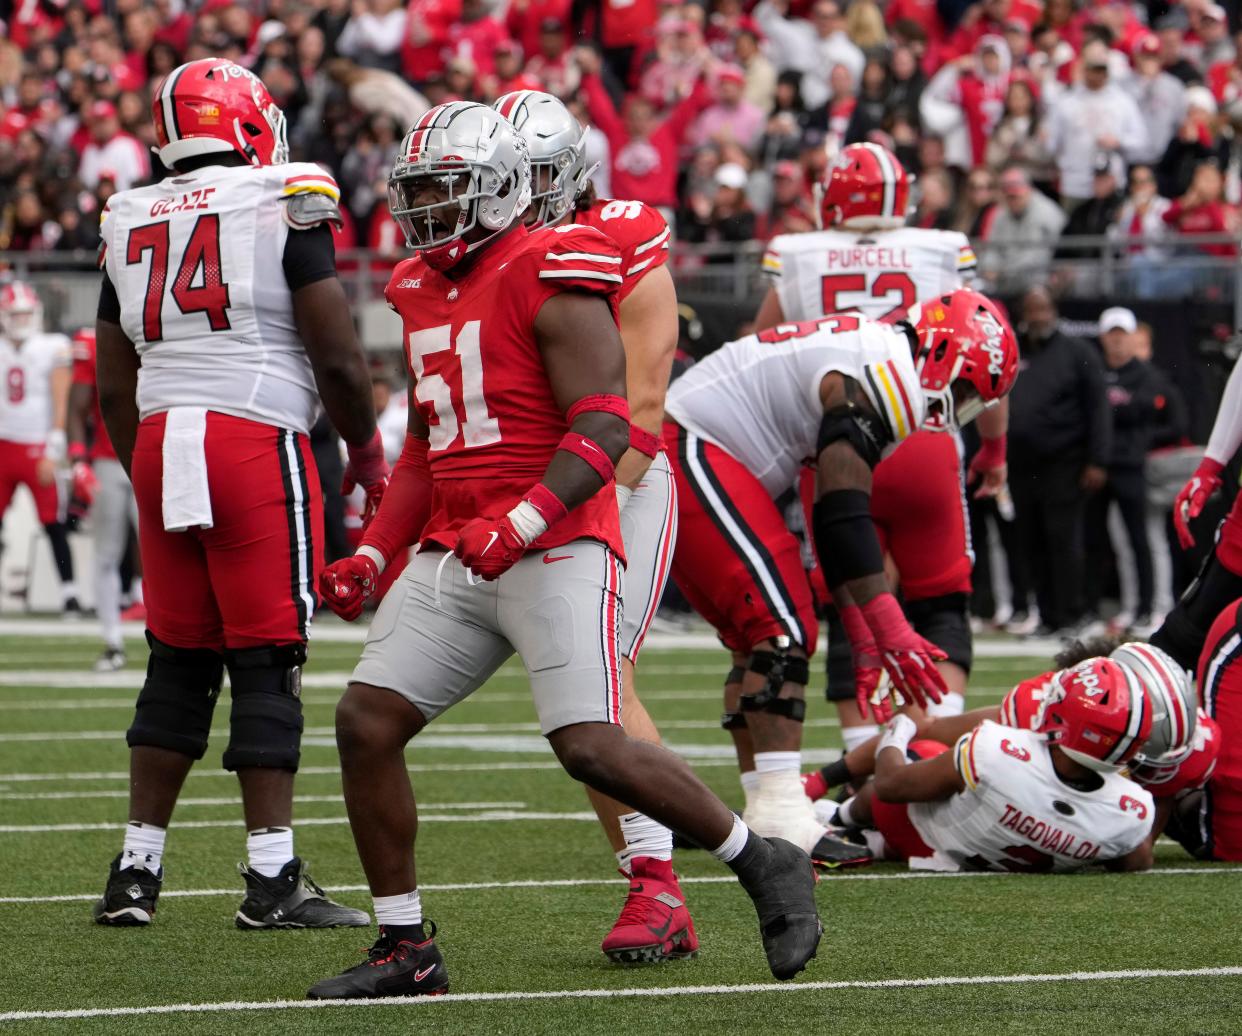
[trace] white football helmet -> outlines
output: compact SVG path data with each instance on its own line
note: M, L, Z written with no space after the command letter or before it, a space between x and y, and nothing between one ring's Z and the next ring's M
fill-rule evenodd
M1198 701L1193 676L1164 651L1147 643L1135 641L1124 644L1114 650L1108 657L1134 674L1146 692L1152 706L1152 731L1136 757L1136 764L1147 767L1171 765L1175 768L1193 747L1197 718Z
M525 141L508 121L486 105L457 101L431 108L412 128L402 142L389 179L389 208L412 250L419 252L434 269L447 270L511 226L530 204L530 162ZM463 237L477 225L493 232L480 240L466 242ZM420 195L433 188L442 200L420 204Z
M0 333L18 345L43 331L43 309L38 295L30 285L20 281L13 281L0 286Z
M554 225L571 211L588 178L584 149L586 132L562 102L552 94L531 90L520 90L503 95L493 104L494 109L509 120L527 143L532 169L532 210L539 225Z

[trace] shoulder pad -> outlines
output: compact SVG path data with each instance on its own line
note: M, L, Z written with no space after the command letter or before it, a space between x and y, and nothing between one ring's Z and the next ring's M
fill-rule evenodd
M288 195L284 200L284 217L289 226L296 230L310 229L324 222L334 223L339 227L342 223L338 198L316 191L301 191Z

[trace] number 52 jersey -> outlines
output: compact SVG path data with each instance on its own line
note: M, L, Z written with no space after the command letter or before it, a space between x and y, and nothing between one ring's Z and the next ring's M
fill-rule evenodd
M265 167L209 166L112 196L105 208L101 226L103 242L102 264L120 302L120 324L141 358L137 399L141 418L178 406L200 407L306 433L318 415L319 401L311 367L295 325L290 284L285 264L289 234L313 233L290 228L284 207L298 195L324 195L334 203L340 198L335 180L311 163L292 163Z

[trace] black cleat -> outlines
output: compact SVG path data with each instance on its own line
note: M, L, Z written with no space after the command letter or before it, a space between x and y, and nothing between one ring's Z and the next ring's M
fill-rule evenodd
M163 868L157 874L141 867L119 868L122 854L118 854L112 862L108 880L103 896L92 908L95 921L100 924L119 926L146 926L152 922L162 884Z
M322 889L307 875L304 862L298 857L293 857L274 878L266 877L239 863L239 870L246 884L247 893L235 916L236 927L243 930L258 929L365 927L370 925L370 917L366 912L338 904L328 898Z
M815 955L822 931L814 897L815 875L809 856L792 843L780 838L761 839L771 848L766 865L748 880L739 873L739 880L752 899L758 916L764 950L772 975L782 982L791 979L801 972Z
M810 854L812 862L815 866L825 869L836 869L856 867L870 864L873 860L873 854L865 844L860 845L830 830L813 847Z
M382 925L378 939L368 952L368 959L336 976L320 981L307 992L308 999L340 999L363 998L370 999L394 996L433 996L445 993L448 988L447 970L442 956L434 941L437 929L434 922L427 921L431 932L420 942L393 937Z

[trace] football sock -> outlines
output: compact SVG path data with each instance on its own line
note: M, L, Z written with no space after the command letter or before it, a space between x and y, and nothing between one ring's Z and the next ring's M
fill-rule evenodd
M929 717L956 716L961 715L964 709L964 698L962 694L950 691L942 695L941 701L937 703L929 702L926 712Z
M871 723L858 726L847 726L842 728L841 734L845 751L849 752L858 747L879 733L879 727Z
M740 780L743 790L745 798L745 808L749 809L755 796L757 795L759 788L759 775L755 770L740 773Z
M284 866L293 858L293 832L291 828L279 827L270 827L248 832L246 843L249 869L265 877L276 877Z
M752 834L741 818L735 815L733 821L733 827L727 839L719 846L712 850L712 855L723 862L732 863L742 852Z
M759 795L763 798L777 797L781 801L805 802L805 794L802 787L800 770L801 756L800 751L756 752L754 757L759 784Z
M844 827L857 826L853 817L851 808L854 802L854 797L851 797L839 806L837 812L837 823Z
M847 784L853 779L844 757L822 767L819 772L827 788L837 787Z
M139 576L134 576L131 583L130 594L131 599L134 604L139 604L143 603L142 578Z
M105 565L95 571L96 610L101 626L104 643L109 649L122 650L124 645L120 615L121 610L120 599L121 585L119 571L113 566Z
M119 866L122 869L134 867L145 869L156 875L160 872L167 831L163 828L131 820L126 826L121 860Z
M629 873L631 860L638 856L667 861L672 861L672 834L671 830L641 813L632 812L619 817L621 831L626 843L625 848L616 854L621 869Z
M404 930L419 928L416 938L421 939L422 914L420 892L416 889L408 893L382 897L373 897L373 908L377 923L398 937L409 937L410 933Z

